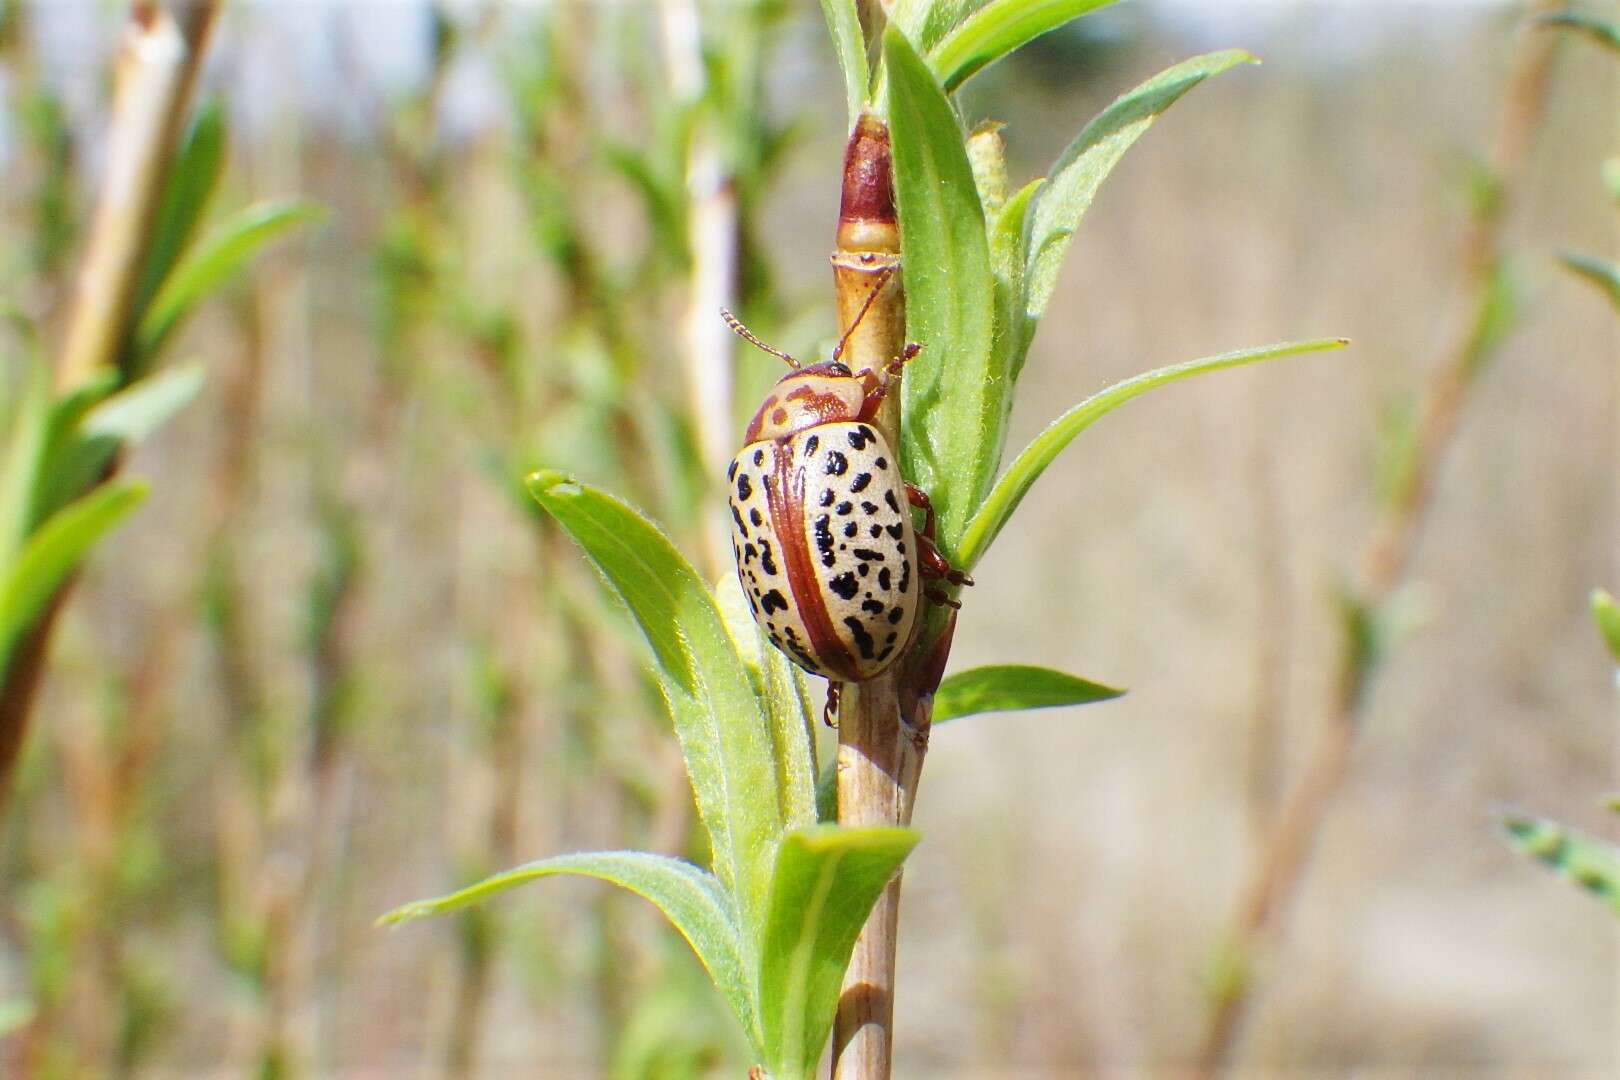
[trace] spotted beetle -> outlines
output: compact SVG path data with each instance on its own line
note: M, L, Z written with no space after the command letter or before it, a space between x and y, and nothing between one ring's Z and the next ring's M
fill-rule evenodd
M971 579L951 567L934 545L934 514L925 493L903 480L897 456L873 421L892 381L922 346L910 344L881 370L854 372L839 359L849 333L826 362L807 366L760 341L728 312L722 313L729 326L747 341L787 362L793 370L778 381L746 428L743 448L728 468L733 548L741 584L755 619L771 642L806 671L837 683L867 681L891 667L907 648L923 598L957 607L942 591L924 588L923 579L970 585ZM910 507L924 511L926 523L919 534L912 524ZM862 317L887 280L881 280L861 310Z

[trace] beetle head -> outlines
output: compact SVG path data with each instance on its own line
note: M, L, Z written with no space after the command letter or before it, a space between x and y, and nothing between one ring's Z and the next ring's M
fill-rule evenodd
M831 360L790 371L778 381L746 429L745 442L784 438L818 424L868 419L868 399L877 379L870 371L856 375L842 362Z

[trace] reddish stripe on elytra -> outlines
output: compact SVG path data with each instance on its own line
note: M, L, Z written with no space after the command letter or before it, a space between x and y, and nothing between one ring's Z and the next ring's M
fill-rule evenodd
M854 660L833 627L814 570L804 518L804 471L793 466L791 447L786 441L773 442L774 457L773 482L767 486L767 501L782 560L796 608L810 637L809 648L823 669L845 680L853 679L856 672Z

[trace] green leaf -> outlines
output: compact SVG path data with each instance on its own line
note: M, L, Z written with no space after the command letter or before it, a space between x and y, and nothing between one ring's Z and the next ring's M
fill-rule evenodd
M898 28L915 46L920 53L926 54L930 52L966 19L986 4L987 0L893 0L892 4L885 4L889 12L888 22Z
M996 283L995 347L1015 383L1021 373L1035 324L1027 315L1027 292L1024 258L1024 236L1028 210L1036 194L1045 182L1043 178L1031 182L1007 200L995 218L990 237L992 267Z
M905 476L929 492L938 515L940 546L949 559L954 553L964 524L993 479L1004 434L1011 387L992 350L995 292L984 218L956 116L929 69L897 30L890 26L883 39L888 76L891 140L901 233L909 335L924 346L903 379Z
M188 246L217 185L225 165L226 131L223 111L217 102L210 102L202 108L174 158L155 219L147 252L131 310L139 321Z
M1022 665L998 665L975 668L946 677L935 693L932 717L935 724L976 714L1067 706L1108 700L1122 696L1123 691L1043 667Z
M768 719L710 593L698 575L657 528L624 502L553 471L541 471L528 479L529 492L575 540L623 602L653 650L658 681L668 703L701 818L707 830L718 879L735 893L746 941L753 942L763 924L775 849L784 827Z
M814 788L816 771L814 744L814 718L804 678L797 667L773 646L759 629L736 575L726 574L715 588L715 596L722 618L764 704L769 717L783 820L788 829L817 823Z
M1569 270L1597 287L1616 308L1620 310L1620 265L1578 253L1560 253L1559 260Z
M48 463L41 480L37 514L50 514L104 480L113 457L121 446L135 444L147 437L194 398L202 385L203 371L200 365L189 364L143 378L113 396L104 396L116 380L116 373L108 371L104 381L57 403L54 413Z
M731 898L713 874L681 860L645 852L619 851L556 856L524 864L447 895L406 904L382 916L379 925L396 925L423 917L451 912L535 879L559 874L588 876L623 887L655 904L689 943L757 1048L760 1038L752 985L746 973L742 935Z
M1341 349L1349 343L1346 339L1323 339L1274 345L1228 353L1151 371L1111 386L1069 410L1045 429L1010 465L971 522L962 543L957 565L971 569L982 557L1035 481L1077 435L1119 406L1151 390L1196 375L1283 357Z
M1144 134L1158 116L1203 80L1242 64L1259 62L1247 52L1232 50L1195 57L1169 68L1121 96L1082 130L1053 165L1048 182L1035 198L1027 223L1028 316L1038 320L1049 302L1067 247L1099 188L1130 147Z
M1620 664L1620 608L1608 592L1602 589L1595 589L1591 595L1591 609L1594 620L1613 658Z
M865 106L870 77L864 36L854 0L821 0L821 5L844 81L849 125L851 130Z
M292 227L321 218L323 212L318 205L301 199L259 203L245 208L222 224L173 270L142 315L135 334L134 347L139 366L149 364L172 331L201 299L242 270L265 245Z
M132 480L103 486L52 516L29 538L0 580L0 674L5 671L15 646L69 574L78 566L94 544L130 513L145 498L146 485Z
M88 411L81 422L80 431L85 437L115 439L121 444L135 444L147 438L195 398L203 386L205 374L202 364L191 363L173 367L139 380L120 392L101 401Z
M1112 4L1116 0L992 0L963 22L930 53L930 63L947 92L952 92L974 74L1031 41L1078 17Z
M1572 10L1542 15L1535 20L1535 24L1547 27L1559 27L1572 29L1583 34L1595 43L1620 53L1620 26L1595 16Z
M761 962L758 995L767 1066L774 1078L813 1077L833 1021L842 979L857 937L880 894L920 838L914 830L895 828L850 828L822 825L787 834L778 851Z
M1620 915L1620 852L1610 845L1565 828L1556 822L1509 813L1503 817L1503 824L1514 847L1524 854L1539 861L1561 876L1594 894L1614 912Z
M0 572L4 571L26 539L34 524L39 484L49 441L52 406L49 371L43 361L31 360L25 366L16 403L10 410L10 430L5 433L4 456L0 460Z

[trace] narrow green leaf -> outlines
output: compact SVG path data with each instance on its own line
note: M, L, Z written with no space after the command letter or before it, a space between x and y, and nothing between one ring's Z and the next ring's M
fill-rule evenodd
M1031 41L1078 17L1112 4L1116 0L991 0L959 25L930 54L930 63L947 92L952 92L974 74Z
M1035 324L1027 315L1027 293L1024 254L1025 221L1033 198L1045 182L1043 178L1032 181L1006 201L995 218L990 237L992 267L996 283L995 350L1004 358L1001 362L1015 383L1021 373Z
M191 242L224 169L226 146L226 130L223 110L217 102L212 101L202 107L175 156L158 209L132 308L136 321L140 320Z
M870 79L864 35L854 0L821 0L821 6L844 81L848 114L848 125L851 130L865 106Z
M892 4L885 4L889 13L888 22L899 29L921 54L927 55L967 18L986 4L989 0L893 0Z
M1282 357L1340 349L1348 344L1347 339L1323 339L1282 344L1233 352L1147 372L1109 387L1069 410L1045 429L1010 465L967 527L957 564L970 569L982 557L1035 481L1078 434L1119 406L1155 388L1200 374Z
M86 413L79 428L83 435L90 438L111 438L122 444L135 444L147 438L193 400L203 387L205 373L201 363L190 363L172 367L139 380L120 392L98 403Z
M0 588L0 674L5 671L18 639L29 628L61 584L79 564L94 544L130 513L146 495L145 484L129 480L104 486L53 515L27 540L10 566L1 569Z
M782 798L781 813L787 829L816 824L814 720L804 680L797 667L773 646L759 629L736 575L727 573L715 587L715 596L722 618L764 704L769 719L777 773L777 789Z
M814 1077L836 1011L841 982L857 936L883 890L920 838L913 830L894 828L850 828L822 825L787 834L778 850L767 926L762 949L758 997L768 1069L774 1077Z
M1022 665L998 665L975 668L945 678L934 695L932 719L935 724L976 714L1078 705L1113 699L1123 695L1123 691L1043 667Z
M0 460L0 573L9 565L33 528L38 488L48 446L52 408L49 371L43 362L31 359L25 366L16 403L11 409L10 430L5 432L4 455Z
M1003 439L1011 386L992 349L995 291L984 218L956 116L929 69L898 30L890 26L883 39L888 78L891 139L904 262L908 334L924 348L903 379L904 413L903 456L906 476L929 492L938 514L940 547L952 557L964 523L993 479Z
M1594 620L1613 658L1620 664L1620 608L1608 592L1602 589L1595 589L1591 595L1591 609Z
M252 204L223 223L173 270L140 318L133 343L139 367L150 363L168 336L202 298L241 271L265 245L294 226L321 218L323 212L318 205L302 200L287 200Z
M1516 814L1508 814L1503 817L1503 824L1514 847L1524 854L1537 860L1561 876L1597 896L1616 914L1620 914L1620 852L1610 845L1568 829L1555 822Z
M1560 254L1559 260L1567 269L1591 283L1601 291L1616 308L1620 310L1620 265L1590 256L1567 252Z
M1575 30L1601 46L1620 53L1620 25L1589 14L1572 10L1541 15L1534 21L1539 25L1547 27L1559 27Z
M709 872L681 860L640 851L615 851L556 856L524 864L447 895L406 904L382 916L378 925L396 925L423 917L455 911L532 880L553 875L580 875L606 881L631 891L656 905L688 942L757 1048L761 1044L753 987L746 973L742 935L732 901L719 881Z
M624 603L653 650L656 673L669 707L720 881L734 891L747 943L755 940L763 923L775 848L784 828L768 719L707 586L661 531L624 502L553 471L545 471L528 478L529 492L575 540Z
M1040 318L1050 298L1068 245L1099 188L1124 155L1163 111L1204 80L1241 64L1259 62L1247 52L1232 50L1198 56L1171 67L1126 93L1091 121L1061 154L1050 173L1048 183L1036 197L1030 215L1026 249L1028 264L1028 312L1031 318Z

